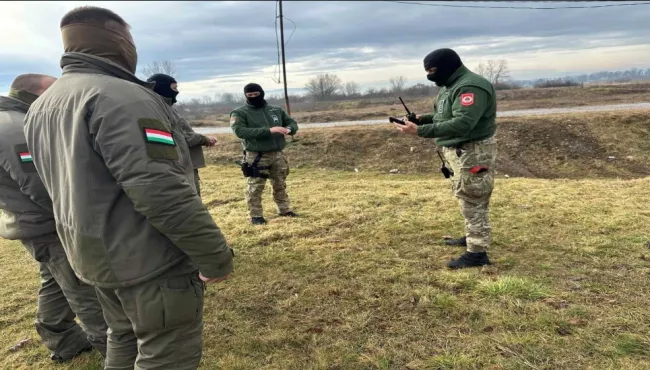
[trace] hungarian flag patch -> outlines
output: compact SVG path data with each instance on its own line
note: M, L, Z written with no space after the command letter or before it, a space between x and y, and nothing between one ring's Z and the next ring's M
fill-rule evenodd
M173 146L177 145L176 144L171 133L169 132L148 128L144 128L145 137L147 142Z
M466 94L461 94L460 98L461 100L461 105L464 106L469 106L473 105L474 101L474 94L472 93L464 93Z
M19 156L21 163L29 163L33 162L33 160L32 155L28 152L21 152L20 151Z

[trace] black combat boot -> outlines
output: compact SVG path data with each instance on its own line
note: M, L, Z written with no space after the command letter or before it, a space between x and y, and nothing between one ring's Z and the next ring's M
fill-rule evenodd
M458 269L472 267L478 267L491 264L488 257L486 252L474 253L466 252L457 259L451 261L446 265L451 269Z
M251 224L256 225L262 225L267 223L267 221L263 218L265 217L252 217L251 220Z
M460 246L465 247L467 246L466 237L464 236L462 237L457 239L445 238L445 244L448 246Z
M91 345L88 346L81 349L74 355L72 357L66 358L61 357L61 356L51 352L51 357L50 355L51 360L57 363L63 363L71 360L75 357L83 353L92 351L95 348Z
M297 213L296 215L293 211L289 211L284 213L279 214L280 216L287 217L297 217Z

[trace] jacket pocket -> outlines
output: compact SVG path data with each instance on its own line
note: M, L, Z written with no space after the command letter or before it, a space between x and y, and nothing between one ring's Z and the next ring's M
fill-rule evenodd
M203 305L203 297L202 284L196 277L184 276L171 278L161 284L161 288L163 311L163 324L165 329L171 329L189 324L196 320Z

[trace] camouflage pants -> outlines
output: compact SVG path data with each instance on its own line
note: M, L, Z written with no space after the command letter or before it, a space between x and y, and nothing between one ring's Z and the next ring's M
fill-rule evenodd
M173 269L150 281L128 287L112 289L108 288L97 288L98 296L101 302L108 325L108 347L105 364L105 370L130 369L159 369L192 370L197 369L202 357L202 346L204 286L197 273L179 274Z
M286 179L289 174L289 165L287 160L282 152L269 152L263 154L258 164L259 167L269 166L268 170L261 171L269 175L273 191L273 197L279 213L285 213L291 211L289 198L286 189ZM262 200L262 196L267 178L261 178L247 177L248 186L246 192L246 199L250 217L263 217ZM252 164L258 152L247 152L247 163Z
M497 151L497 140L493 137L485 140L464 144L460 149L444 147L443 151L445 157L454 173L452 180L452 192L459 199L460 209L465 221L465 230L467 241L467 252L486 252L491 241L491 229L489 217L489 202L494 186L494 168ZM486 166L488 170L481 173L471 173L471 169L478 166Z
M80 281L74 273L68 261L63 247L56 236L45 236L38 240L22 241L25 247L39 262L41 281L41 286L38 297L37 319L35 324L36 330L47 348L55 354L64 359L70 359L81 350L92 345L105 357L106 351L107 331L108 327L104 319L103 312L94 287ZM81 328L75 321L75 317L79 318Z

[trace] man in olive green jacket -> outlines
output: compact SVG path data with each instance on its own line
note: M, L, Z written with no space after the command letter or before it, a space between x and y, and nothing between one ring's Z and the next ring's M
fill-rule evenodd
M197 369L202 355L203 301L204 285L226 279L233 270L233 252L196 192L187 144L169 106L151 89L151 85L134 77L137 55L128 24L118 15L106 9L91 6L72 9L60 22L65 53L61 58L62 75L29 109L25 122L25 135L37 169L52 200L57 229L73 269L82 281L95 286L109 327L106 369L150 368Z
M468 251L457 259L449 262L448 266L453 269L486 265L490 263L487 253L491 239L491 228L489 220L489 202L494 186L494 168L497 151L497 145L494 136L496 129L496 93L491 83L484 78L470 71L463 65L459 56L452 49L439 49L427 55L424 59L424 66L428 79L441 87L434 108L434 113L419 117L419 126L412 122L407 121L405 125L396 124L398 129L408 134L434 139L436 145L443 147L444 156L453 171L452 182L452 189L460 204L461 212L465 219L465 237L445 241L449 245L465 246Z
M52 360L59 362L70 360L79 353L96 347L102 355L106 355L107 325L94 287L80 281L74 274L57 234L51 200L37 172L26 143L23 128L23 120L30 106L56 79L50 76L31 74L19 75L12 84L8 97L0 96L0 190L0 237L11 240L20 240L32 257L38 262L41 279L35 327L43 342L50 351ZM80 319L81 327L75 322L75 315Z
M198 169L206 167L202 146L210 147L216 145L216 139L213 137L208 137L195 132L187 121L174 109L172 109L178 122L180 122L187 143L189 147L191 160L194 170L195 186L200 197L200 181ZM177 102L176 98L179 93L177 86L177 81L171 76L161 73L150 76L146 81L155 83L154 91L162 97L165 102L171 106Z
M248 176L248 187L246 193L246 198L252 225L258 225L265 224L262 206L262 196L267 177L271 180L273 195L280 216L296 217L295 213L291 210L289 198L286 192L286 179L289 173L289 164L283 152L285 145L285 135L295 135L298 130L298 124L285 111L278 107L268 104L264 98L264 91L260 85L252 83L244 87L247 104L231 112L230 117L231 128L236 136L241 140L247 163L255 169L261 170Z

